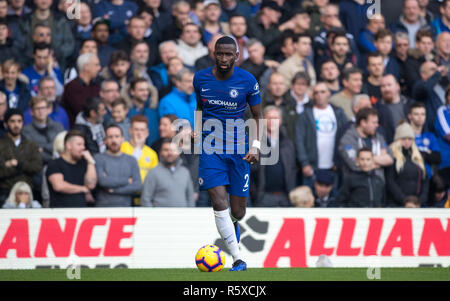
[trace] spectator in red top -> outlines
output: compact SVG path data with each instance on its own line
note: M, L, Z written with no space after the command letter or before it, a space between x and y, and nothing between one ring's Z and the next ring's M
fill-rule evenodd
M77 65L79 72L77 77L66 85L62 99L62 101L68 113L71 125L73 125L77 114L81 111L86 100L90 97L94 97L99 95L100 85L95 81L101 69L100 62L97 55L90 53L86 53L79 56L77 60Z

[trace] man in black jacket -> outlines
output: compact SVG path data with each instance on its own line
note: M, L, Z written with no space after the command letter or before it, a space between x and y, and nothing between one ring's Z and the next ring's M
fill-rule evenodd
M26 181L32 188L36 188L33 184L33 177L41 171L42 167L42 160L37 145L33 142L25 138L22 133L23 125L23 113L18 109L8 109L5 115L4 121L8 127L8 132L0 141L0 205L2 205L13 185L19 181Z
M356 163L360 168L361 171L354 171L350 172L349 176L345 178L336 200L336 205L339 207L381 207L384 205L385 197L385 186L383 180L374 173L374 165L373 154L371 149L367 147L359 148L357 155Z
M268 145L272 153L265 155L261 154L262 158L278 151L279 158L274 165L265 165L260 162L252 169L252 180L251 182L255 189L251 189L252 193L252 198L254 206L261 207L287 207L291 206L288 195L290 191L296 187L296 167L294 143L288 137L283 127L280 127L282 123L282 113L279 107L268 105L264 111L264 119L267 120L267 137Z

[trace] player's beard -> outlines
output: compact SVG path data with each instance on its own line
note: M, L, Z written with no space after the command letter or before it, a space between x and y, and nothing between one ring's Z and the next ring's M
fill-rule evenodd
M228 67L224 68L219 67L224 64L220 64L216 59L216 70L220 73L224 75L230 72L232 69L234 65L234 61L230 62L232 63L226 64L227 66Z

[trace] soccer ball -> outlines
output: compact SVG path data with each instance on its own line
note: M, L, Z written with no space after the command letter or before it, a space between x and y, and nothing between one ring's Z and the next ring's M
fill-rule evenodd
M225 264L225 253L217 246L208 244L199 249L197 253L195 258L196 264L199 270L205 272L217 272L222 270Z

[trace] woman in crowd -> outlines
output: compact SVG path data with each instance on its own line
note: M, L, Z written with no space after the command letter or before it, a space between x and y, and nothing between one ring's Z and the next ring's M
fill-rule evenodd
M415 143L415 137L413 129L406 121L397 126L393 142L390 146L394 159L394 164L388 167L386 173L387 197L389 207L403 207L405 198L412 195L417 196L420 200L421 204L426 204L428 193L428 183L424 161Z
M3 206L4 209L25 208L40 208L42 207L39 202L33 200L33 196L31 188L26 182L18 181L12 188L8 197Z

